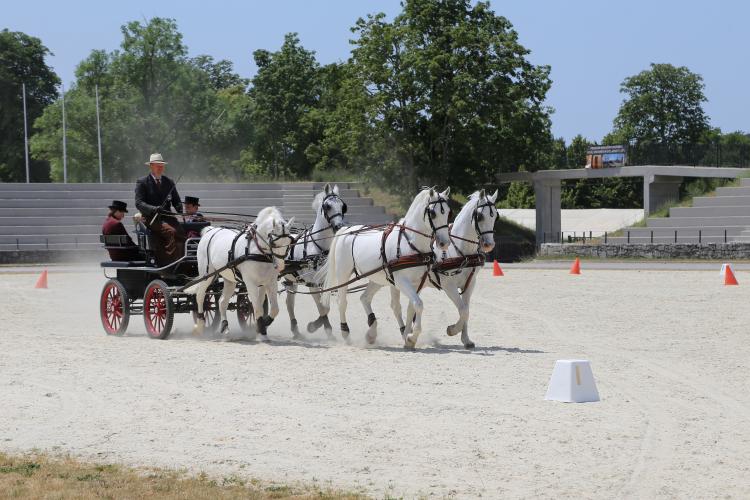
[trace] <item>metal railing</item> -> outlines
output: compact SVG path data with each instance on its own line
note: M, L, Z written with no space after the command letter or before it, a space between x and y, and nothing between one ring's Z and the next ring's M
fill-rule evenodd
M699 243L710 242L731 243L738 235L730 235L727 228L710 231L710 234L706 234L703 229L694 229L676 230L668 232L655 229L648 230L645 228L636 230L624 230L611 233L607 231L562 231L551 233L546 232L542 234L542 244L548 243L559 244L611 244L632 243L646 243L653 244L656 238L658 243L678 243L680 239L689 242L695 242Z

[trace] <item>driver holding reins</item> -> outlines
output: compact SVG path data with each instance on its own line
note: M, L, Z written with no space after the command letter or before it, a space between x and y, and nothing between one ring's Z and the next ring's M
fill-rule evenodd
M183 205L174 182L163 174L166 163L160 153L153 153L146 164L151 170L150 174L137 180L135 191L135 204L143 215L143 223L150 228L155 240L154 251L157 262L161 267L179 260L184 254L185 233L175 217L163 213L173 207L177 213L183 213Z

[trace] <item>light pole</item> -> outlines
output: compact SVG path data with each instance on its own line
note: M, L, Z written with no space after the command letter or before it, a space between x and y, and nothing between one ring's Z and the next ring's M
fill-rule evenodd
M29 165L28 142L27 112L26 106L25 83L22 83L23 106L24 126L24 146L25 158L26 180L27 183L30 183L30 169Z
M95 85L96 112L97 126L98 150L99 169L99 173L100 183L103 183L102 153L101 144L100 118L99 108L98 85Z
M65 104L65 97L64 84L62 84L62 127L63 137L62 141L63 151L63 179L64 183L67 183L67 161L66 138L66 127Z

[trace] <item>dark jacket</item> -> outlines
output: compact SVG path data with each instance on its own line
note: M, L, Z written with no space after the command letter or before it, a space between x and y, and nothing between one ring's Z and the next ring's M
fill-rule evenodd
M174 182L166 176L161 177L160 186L157 187L155 180L150 174L141 178L136 181L135 196L135 204L138 209L149 221L160 208L164 210L169 210L171 205L178 213L182 213L183 209L182 201L175 187L173 190Z
M128 243L134 246L135 245L121 221L109 215L102 226L102 235L120 235L127 236ZM137 249L133 248L125 248L121 249L108 249L110 257L113 261L122 261L139 260L139 253Z

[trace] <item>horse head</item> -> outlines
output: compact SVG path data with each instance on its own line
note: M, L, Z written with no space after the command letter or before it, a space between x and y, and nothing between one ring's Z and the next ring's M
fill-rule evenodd
M326 184L322 192L317 195L313 202L313 208L316 212L316 218L325 220L334 232L334 233L344 225L344 217L347 211L347 204L340 198L338 185L331 187L330 184ZM323 226L322 221L319 221L322 223L317 225Z

